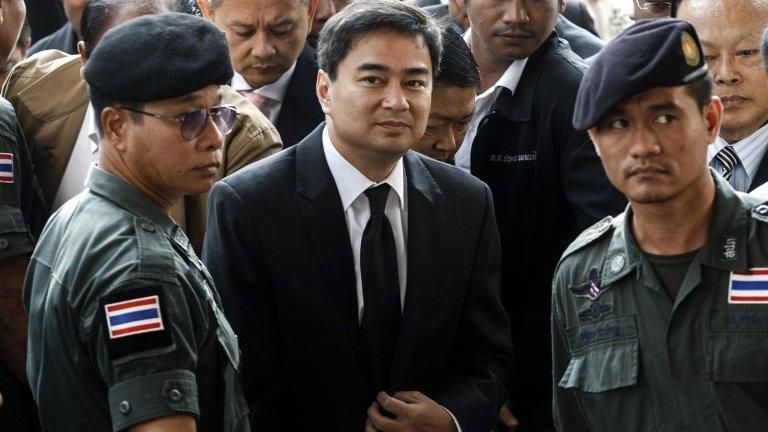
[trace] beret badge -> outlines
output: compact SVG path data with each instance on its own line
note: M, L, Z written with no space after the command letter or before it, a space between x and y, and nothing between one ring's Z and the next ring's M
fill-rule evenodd
M688 66L693 67L697 66L701 59L699 50L695 41L689 32L683 31L681 34L681 42L682 50L685 61Z

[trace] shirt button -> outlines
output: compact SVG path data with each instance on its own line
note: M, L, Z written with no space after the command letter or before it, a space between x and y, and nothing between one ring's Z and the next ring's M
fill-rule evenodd
M4 238L0 238L0 250L4 250L8 248L9 244L8 240Z
M127 415L130 411L131 407L129 402L127 401L122 401L119 406L119 408L120 412L124 415Z
M183 394L177 389L173 389L169 391L168 395L168 399L172 402L179 402L183 400Z
M151 233L155 232L155 228L153 224L148 222L144 222L142 223L141 223L140 227L144 230Z
M764 215L768 214L768 205L763 204L756 207L755 210L758 214L763 215Z

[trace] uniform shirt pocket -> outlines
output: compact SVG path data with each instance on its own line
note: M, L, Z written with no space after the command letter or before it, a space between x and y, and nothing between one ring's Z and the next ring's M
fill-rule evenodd
M709 361L709 371L712 382L761 382L768 381L768 362L765 357L768 352L768 310L723 310L710 312Z
M575 388L587 393L598 393L636 384L638 377L639 343L634 315L615 317L577 326L567 331L572 351L570 363L558 385L563 388Z

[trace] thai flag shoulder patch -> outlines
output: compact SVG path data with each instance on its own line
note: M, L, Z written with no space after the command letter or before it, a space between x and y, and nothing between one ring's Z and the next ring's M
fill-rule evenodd
M115 360L127 357L134 358L155 355L158 349L166 349L175 345L166 320L173 319L163 313L163 302L164 294L160 286L149 285L107 294L100 299L100 310L103 311L105 336L108 350L111 358Z
M0 153L0 183L14 183L13 158L13 153Z
M110 340L149 332L159 331L164 329L163 321L160 306L159 295L150 296L137 298L119 302L106 304L105 309Z
M768 304L768 268L752 268L743 273L739 272L732 272L730 277L728 299L728 304Z

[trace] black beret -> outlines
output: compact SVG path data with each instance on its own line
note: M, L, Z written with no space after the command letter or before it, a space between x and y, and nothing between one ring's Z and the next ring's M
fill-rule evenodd
M172 98L191 93L213 84L226 84L231 80L233 73L225 34L213 24L196 16L179 13L162 13L133 19L108 31L93 51L85 67L84 76L92 92L120 101L139 103Z
M604 47L596 56L583 77L575 103L573 122L575 129L584 130L596 124L605 113L618 103L628 97L653 88L682 85L701 78L708 72L696 31L690 23L675 19L656 19L654 20L641 20L624 31Z

